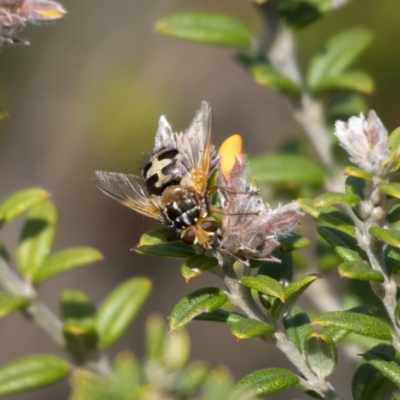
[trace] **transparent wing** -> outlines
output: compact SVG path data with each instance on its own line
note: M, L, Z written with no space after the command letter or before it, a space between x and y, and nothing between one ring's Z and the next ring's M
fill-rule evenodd
M186 155L190 162L192 167L191 176L192 183L196 191L203 193L206 191L210 167L211 157L213 149L212 140L212 112L211 107L207 102L203 101L200 107L186 132L181 137L182 152Z
M134 175L101 171L95 171L92 180L97 188L105 195L134 210L135 211L152 218L162 221L164 220L160 201L162 198L154 196L148 196L146 192L142 178L138 177Z

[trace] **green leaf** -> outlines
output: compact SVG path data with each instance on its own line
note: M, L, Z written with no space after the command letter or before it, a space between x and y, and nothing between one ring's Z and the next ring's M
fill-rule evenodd
M37 283L66 271L86 265L103 259L102 254L96 249L88 247L76 247L63 250L48 257L35 273L32 280Z
M3 396L23 392L45 386L58 381L66 376L69 372L69 365L64 359L51 355L33 355L24 357L5 364L0 367L0 395Z
M360 202L360 198L356 194L348 193L325 193L320 195L314 199L313 203L315 207L319 207L328 206L336 204L354 204Z
M376 226L374 226L369 229L369 233L376 238L377 238L388 244L398 248L400 248L400 231L395 229L386 229Z
M301 198L296 200L299 206L305 211L314 217L328 224L332 225L341 230L352 235L355 233L355 228L354 221L346 214L331 206L326 206L318 207L314 206L314 201L310 199L305 198Z
M395 358L395 356L390 357L390 355L381 351L369 351L362 355L364 359L384 376L392 381L398 387L400 387L400 361Z
M390 156L396 158L399 156L400 142L400 127L397 127L389 136L389 144Z
M290 1L280 2L280 11L282 16L292 28L297 29L303 28L318 19L323 15L320 5L322 2L320 1L304 0L299 0L295 1Z
M182 39L204 43L221 45L236 46L241 46L250 44L252 37L251 31L240 21L234 18L224 14L207 12L183 12L163 17L156 22L156 31L162 34Z
M397 302L395 308L394 317L395 315L395 321L397 326L400 327L400 300L398 301Z
M97 320L97 328L100 338L100 343L103 347L107 347L114 343L124 332L136 315L149 295L151 288L151 282L146 278L136 277L124 282L115 289L103 302L98 309Z
M96 348L98 341L98 336L96 330L96 313L95 308L85 293L78 290L65 290L61 297L61 306L64 319L64 332L67 342L68 349L74 356L78 363L82 363L86 361L89 356L90 352Z
M337 350L335 344L331 338L322 334L313 333L306 339L305 346L305 355L306 361L312 372L320 379L329 376L333 371L337 362Z
M389 211L387 215L387 221L390 223L394 223L399 221L400 219L400 203L396 203L398 204L393 205Z
M171 330L179 329L187 325L195 317L204 312L210 312L215 310L227 302L228 298L227 294L223 291L217 288L204 288L193 292L180 300L171 312L169 323Z
M193 398L191 395L198 391L207 377L209 372L210 368L208 364L202 361L194 361L187 366L182 370L180 378L177 382L177 392L181 394L181 398L186 399ZM174 333L179 333L184 331L177 331Z
M248 318L245 318L231 325L231 331L233 335L239 339L246 339L255 337L262 336L275 332L275 327L271 324L263 322Z
M255 290L262 293L275 297L277 297L283 300L284 296L284 290L278 281L267 276L263 275L257 276L243 276L241 279L241 283L245 286Z
M259 275L265 275L278 281L291 281L293 273L293 262L291 253L275 251L273 254L280 262L270 262L266 261L259 265L258 272Z
M139 243L134 250L140 254L152 255L161 257L186 258L196 255L196 253L193 246L183 243L177 234L171 228L160 228L158 229L150 230L142 235Z
M328 41L324 48L312 59L308 70L307 81L310 88L315 90L322 84L324 80L338 76L342 74L359 56L367 47L371 43L373 36L369 31L359 28L348 30L340 33Z
M146 321L146 336L145 334L146 342L146 357L150 359L157 359L161 360L164 353L165 343L166 333L167 335L166 325L163 318L157 314L153 314L148 317Z
M318 165L306 158L301 156L281 153L282 154L267 154L250 157L250 176L260 182L272 184L285 185L292 188L296 188L304 184L314 185L316 186L323 183L325 176L324 170Z
M278 300L274 302L272 312L276 319L284 315L294 306L298 299L304 291L308 288L311 283L320 278L320 276L316 274L311 274L290 283L284 290L284 303Z
M218 265L218 260L213 257L206 257L201 255L197 255L189 258L185 261L181 268L181 274L187 281L202 274L208 270L213 268Z
M239 62L252 77L257 84L267 87L275 91L289 94L298 97L301 95L301 89L298 84L297 84L288 77L284 75L274 68L263 55L253 51L249 51L245 52L236 53L236 58Z
M395 198L400 199L400 183L382 183L379 185L379 189L383 192Z
M373 281L382 283L384 282L384 278L381 272L372 269L369 265L362 261L354 261L352 262L347 262L343 263L339 266L338 271L341 276L346 278L353 279L368 281Z
M252 397L260 397L282 390L297 384L300 379L290 371L282 368L269 368L256 371L246 376L238 381L231 392L231 398L236 400L240 399L244 399Z
M389 380L377 370L369 364L363 361L357 368L353 376L352 383L352 393L354 400L364 400L387 399L395 400L396 399L393 395L397 388L395 384Z
M346 337L351 332L347 330L344 330L336 328L332 325L333 326L324 326L322 330L321 329L321 334L328 336L336 343L337 343ZM365 315L372 315L377 313L378 308L374 306L370 306L366 305L367 306L357 306L350 309L346 310L346 312L359 313Z
M371 75L363 71L350 71L344 73L323 79L314 89L313 92L317 94L325 91L340 90L351 90L359 92L365 94L371 94L374 89L374 81Z
M6 316L14 311L22 308L29 304L30 300L24 297L14 296L8 293L0 291L0 317Z
M31 208L27 216L22 232L17 250L17 256L18 266L23 275L29 277L33 277L38 269L44 262L50 253L55 234L57 218L57 211L53 203L49 201L44 201Z
M170 332L165 339L165 344L163 358L163 364L168 368L172 370L177 370L182 369L188 364L190 356L190 339L189 335L187 331L183 329Z
M303 354L305 353L304 345L306 337L307 337L313 333L313 330L310 324L310 320L308 316L299 306L295 305L288 312L284 317L284 325L289 338L296 347L299 352Z
M2 224L8 223L22 214L37 204L43 201L49 197L49 193L44 190L40 188L30 188L26 189L20 190L12 194L5 199L0 203L0 215L2 218Z
M388 245L384 250L385 263L388 274L390 275L398 273L400 270L400 249L396 248L392 246Z
M222 309L217 309L211 312L204 312L200 314L195 317L196 320L201 320L208 321L221 322L229 324L233 324L241 321L247 318L244 316L234 312L230 312Z
M214 400L229 399L229 393L232 387L234 382L232 377L228 369L221 366L219 366L212 369L207 377L207 378L201 389L201 399Z
M345 192L349 194L352 194L357 196L361 199L359 200L364 200L364 190L366 186L366 181L364 176L348 176L345 182ZM352 204L351 208L355 215L361 220L363 220L363 216L360 215L359 210L359 204Z
M140 363L133 354L127 351L123 351L114 358L112 364L112 384L114 397L111 397L116 400L131 400L140 398L141 372L141 367ZM97 400L90 397L82 397L81 400ZM103 378L103 382L107 380Z
M321 226L317 228L318 233L328 242L339 256L345 261L362 261L360 254L361 250L359 250L358 245L356 239L342 231L338 229L333 228L326 226Z
M297 250L298 250L311 244L310 240L297 234L293 233L289 236L281 239L279 239L280 243L280 249L284 252L291 252Z
M364 180L371 180L372 178L372 174L359 168L354 166L346 166L344 170L344 172L345 174L351 176L349 177L361 178ZM358 195L362 198L364 197L363 193L361 193Z
M71 400L110 400L110 392L109 381L101 378L99 375L94 373L87 369L80 368L76 368L72 373L71 379L71 385L72 391L68 399Z
M314 320L313 323L325 326L332 326L338 329L349 331L360 335L383 340L391 340L391 336L390 329L385 324L373 317L352 312L342 312L337 311L324 313Z
M327 122L329 126L333 126L336 120L346 121L346 120L355 115L358 115L362 112L367 115L369 108L369 106L366 101L365 96L354 92L345 92L341 91L334 94L328 99L327 110ZM359 171L363 171L357 168ZM349 175L353 175L350 172Z

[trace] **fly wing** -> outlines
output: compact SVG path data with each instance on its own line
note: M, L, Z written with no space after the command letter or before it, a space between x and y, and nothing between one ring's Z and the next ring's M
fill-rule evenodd
M109 172L103 171L95 171L92 180L97 188L105 195L134 210L146 216L162 221L164 221L161 204L161 198L154 196L148 196L144 186L143 180L135 175Z
M211 107L207 102L203 101L200 107L186 132L179 137L178 145L180 152L188 158L190 164L190 185L184 178L182 185L191 186L199 193L205 193L206 191L210 169L211 160L213 152L212 137L212 112Z

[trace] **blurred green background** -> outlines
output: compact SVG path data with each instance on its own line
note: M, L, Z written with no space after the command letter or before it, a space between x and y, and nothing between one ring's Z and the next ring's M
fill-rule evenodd
M50 191L59 211L59 224L55 250L77 245L95 246L103 252L105 260L98 264L51 279L40 288L43 298L58 314L58 298L63 289L84 289L97 305L114 286L131 275L146 275L154 281L154 292L138 319L112 351L129 347L140 357L143 353L143 320L153 310L167 317L173 306L184 295L200 287L220 285L210 274L186 283L180 275L180 262L142 256L130 251L144 231L159 224L123 207L100 194L91 183L91 173L97 169L138 174L146 154L151 150L159 117L164 113L176 131L187 127L202 100L207 100L213 106L215 123L215 142L218 146L225 137L235 132L243 134L246 153L273 152L288 135L301 135L301 130L293 120L284 98L255 84L240 66L233 62L231 49L199 45L163 37L154 33L155 20L167 14L183 10L211 10L225 12L242 19L257 34L260 30L258 16L250 5L242 0L196 1L172 0L147 1L65 0L63 4L69 12L65 18L48 26L28 26L18 37L31 40L30 47L4 45L0 55L0 104L11 115L0 123L0 197L27 186L41 186ZM332 35L344 28L362 26L374 32L376 39L357 64L376 77L376 90L369 100L389 131L400 124L400 54L397 47L400 36L400 2L396 0L353 0L350 5L321 19L298 33L298 54L303 69L316 50ZM269 366L289 366L276 350L257 340L237 342L224 325L196 322L189 328L192 340L192 358L228 365L237 379L255 370ZM63 353L41 331L17 314L0 320L0 364L22 355L43 352ZM68 388L65 382L37 392L13 397L17 399L67 399ZM346 398L350 398L349 374L343 357L332 380ZM4 231L3 239L10 249L15 246L22 221L13 224ZM272 398L288 399L288 391Z

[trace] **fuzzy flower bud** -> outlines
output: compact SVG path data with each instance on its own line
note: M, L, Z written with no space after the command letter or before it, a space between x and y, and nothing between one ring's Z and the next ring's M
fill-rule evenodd
M224 212L221 223L222 238L220 242L220 250L222 254L248 264L250 259L261 260L275 260L271 254L280 244L279 240L289 235L297 225L303 214L298 205L294 202L273 210L258 197L258 191L249 181L246 169L244 155L240 153L233 156L222 153L219 167L218 186L222 188L224 195L221 202ZM227 146L225 142L222 148L241 149L241 144ZM237 135L234 141L238 140Z
M28 43L14 37L15 33L20 30L25 26L25 22L36 23L51 21L61 18L67 13L63 6L55 1L49 0L0 0L0 47L3 42L16 43Z
M373 174L379 173L382 163L389 155L389 148L388 133L380 120L374 111L370 111L367 120L361 112L360 117L351 117L347 122L337 121L335 125L335 135L339 140L340 145L346 150L350 157L350 161L364 170Z

